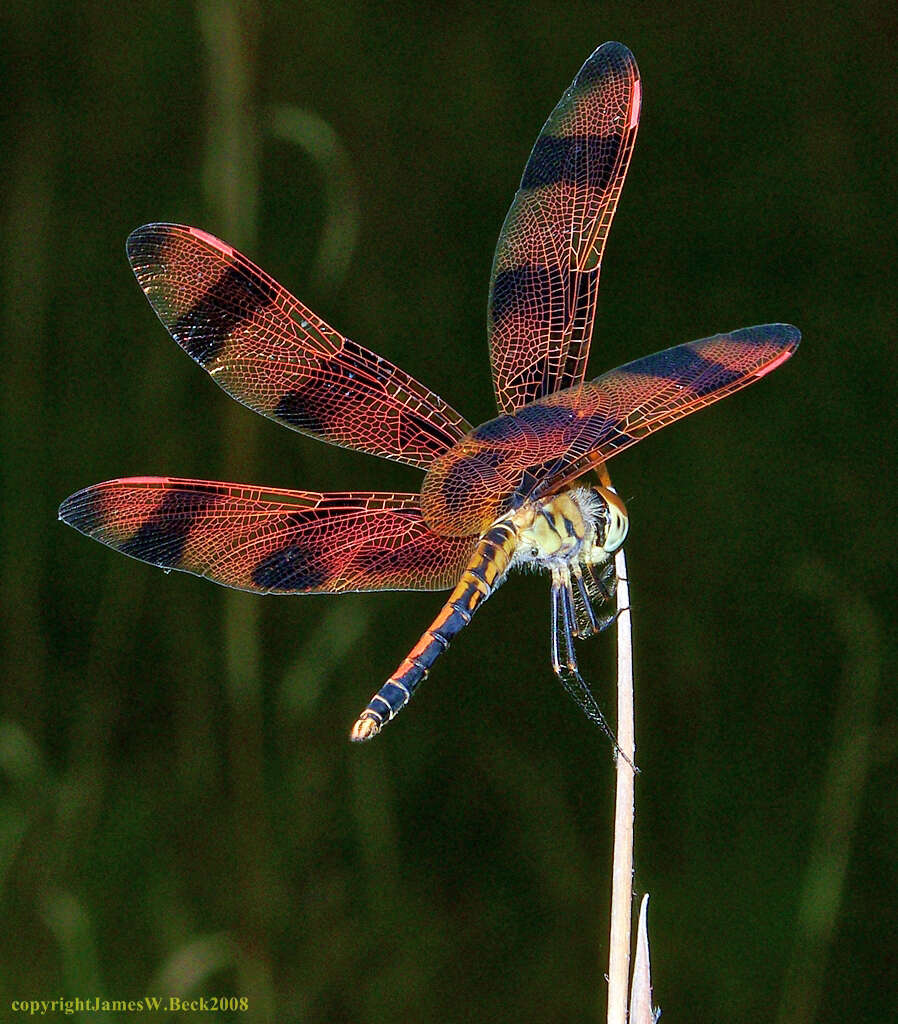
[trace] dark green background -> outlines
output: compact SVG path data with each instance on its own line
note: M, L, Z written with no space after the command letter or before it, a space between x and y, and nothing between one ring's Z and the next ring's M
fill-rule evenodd
M127 232L150 219L195 223L240 245L340 330L401 364L477 423L494 415L484 333L487 279L496 236L537 130L587 55L605 38L627 42L639 60L645 96L639 140L606 255L591 374L678 342L758 322L793 321L805 334L797 356L767 380L625 453L611 468L631 511L630 559L636 635L639 766L635 890L650 892L655 994L669 1021L882 1021L894 1013L898 729L889 645L894 611L895 117L891 5L676 4L266 5L238 8L209 4L13 3L0 20L2 279L2 715L0 719L0 1016L14 998L238 993L251 999L244 1021L575 1021L597 1019L604 1001L613 773L608 743L562 694L548 667L546 580L517 577L501 590L434 671L411 708L371 746L349 746L348 726L438 610L438 594L259 599L127 561L55 522L59 500L86 484L119 475L174 474L312 489L414 489L414 471L293 436L230 402L167 338L132 278L122 251ZM582 663L605 708L613 710L613 634L581 647ZM271 131L275 109L311 112L333 130L345 159L316 156L327 133L293 111L298 144ZM320 248L336 203L336 254ZM247 104L234 114L241 65L249 77Z

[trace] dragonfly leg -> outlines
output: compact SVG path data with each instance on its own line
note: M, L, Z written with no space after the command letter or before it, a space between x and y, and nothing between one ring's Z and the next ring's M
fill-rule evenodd
M594 722L608 737L614 748L615 756L622 756L628 763L632 764L620 748L614 734L586 682L579 671L574 644L574 605L569 572L565 570L553 571L551 627L551 642L553 670L566 690L590 720Z
M587 587L587 592L591 594L593 601L593 606L600 605L610 602L616 594L618 581L613 560L609 561L599 568L593 565L586 566L585 580ZM597 625L596 632L602 632L608 628L617 621L619 612L596 614Z
M561 626L564 616L562 597L563 584L558 580L553 572L553 582L551 592L551 625L550 629L551 649L551 659L553 670L557 676L562 677L567 661L567 654L562 658L560 641L563 634L563 627Z
M610 560L597 571L593 566L591 574L591 579L602 600L607 601L614 597L617 589L617 577L614 562Z
M580 638L586 638L600 632L602 627L596 616L592 598L589 593L583 577L583 573L579 564L574 564L572 568L572 576L577 588L577 595L585 616L575 616L575 635Z

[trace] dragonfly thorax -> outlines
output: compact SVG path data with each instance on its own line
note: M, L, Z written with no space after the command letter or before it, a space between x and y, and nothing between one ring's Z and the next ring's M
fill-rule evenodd
M542 568L551 571L577 563L591 565L604 563L622 544L627 534L628 520L625 506L616 493L604 487L588 488L582 487L560 493L543 500L527 503L510 516L519 536L512 564L518 567Z

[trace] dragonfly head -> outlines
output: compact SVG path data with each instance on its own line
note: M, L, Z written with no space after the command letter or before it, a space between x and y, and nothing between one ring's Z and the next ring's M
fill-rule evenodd
M576 493L590 496L581 498L581 504L593 506L592 511L594 526L591 549L581 561L593 564L604 562L620 548L626 539L629 523L628 514L624 502L612 488L604 486L598 486L591 488L584 488Z

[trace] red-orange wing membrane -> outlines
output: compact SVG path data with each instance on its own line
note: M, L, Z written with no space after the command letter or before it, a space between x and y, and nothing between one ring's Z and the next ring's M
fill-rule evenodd
M141 288L172 337L228 394L257 412L288 427L325 441L424 468L466 433L471 426L443 400L388 361L337 333L237 250L199 229L171 224L149 224L135 230L127 240L127 255Z
M758 380L786 361L799 345L800 332L790 325L774 324L743 329L677 346L619 367L579 387L550 395L510 415L499 417L473 430L460 445L433 463L422 488L422 509L425 521L441 535L479 535L499 517L529 498L537 498L552 492L650 434Z
M499 410L507 414L556 391L579 385L584 378L593 326L603 250L633 150L640 109L640 79L634 56L621 43L609 42L599 47L587 60L545 124L535 144L500 235L492 270L488 309L488 329L495 391Z
M173 478L138 477L107 481L74 493L60 506L59 518L83 533L123 553L163 568L183 570L234 588L260 593L332 593L394 589L438 590L456 585L474 548L474 539L437 537L422 521L418 495L383 493L319 493L258 488L236 484Z

